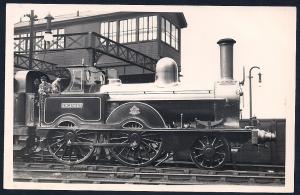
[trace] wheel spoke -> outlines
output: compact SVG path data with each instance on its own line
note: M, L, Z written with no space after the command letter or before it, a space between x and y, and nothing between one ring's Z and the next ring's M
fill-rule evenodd
M151 158L149 152L150 152L150 148L148 147L147 146L147 150L145 146L143 146L141 151L144 151L145 157L146 157L147 154L148 160L152 159ZM146 158L144 159L146 160ZM141 146L142 146L142 145L141 144Z
M138 150L134 150L133 153L133 161L138 162L139 164L138 154Z
M197 158L204 155L205 154L200 153L200 154L195 156L195 158Z
M217 149L223 146L224 144L221 143L221 144L213 148Z
M205 136L206 140L206 144L208 145L209 144L209 140L207 136Z
M211 145L213 146L216 140L216 136L213 140L213 141Z
M85 153L81 147L82 146L79 146L77 147L81 155L84 155Z
M123 148L122 149L117 155L119 156L126 148L125 147Z
M203 166L204 160L202 160L200 164L202 166Z
M63 140L63 139L56 142L49 145L51 147L54 145L59 143L63 141Z
M215 153L223 156L227 155L224 153L217 152Z
M117 132L120 134L124 134L122 135L128 136L129 134L125 132Z
M77 146L74 146L74 150L76 154L76 159L79 160L80 158L80 156L82 156Z
M162 144L163 140L159 133L154 132L150 132L145 130L141 131L140 130L147 126L140 122L135 121L136 119L128 120L129 122L121 124L124 130L120 132L115 133L115 132L111 133L110 138L108 139L110 143L128 143L130 147L118 146L109 148L113 156L120 162L125 165L134 166L144 166L148 165L156 159L159 155L162 149Z
M57 136L51 137L52 140L60 138L63 138L64 136L65 135L61 135Z
M225 138L220 137L216 136L202 136L196 140L192 146L190 155L192 159L198 167L202 168L213 169L217 168L221 166L225 163L227 155L229 151L229 147Z
M128 139L128 137L112 137L114 138L110 138L110 140L115 140Z
M156 141L146 138L143 138L144 142L146 139L146 141L151 142L156 144L160 142Z
M72 150L73 149L71 145L69 149L69 160L71 163Z
M204 147L205 147L205 145L199 138L198 142Z
M63 156L66 154L67 148L69 146L65 145L63 153L61 156L61 159L63 159Z
M224 159L225 158L214 158L214 161L220 164L220 162L221 164Z
M77 135L89 135L96 134L94 132L77 132Z
M126 154L126 158L128 158L129 157L130 149L129 147Z
M59 146L59 148L53 153L56 154L62 147L62 146L66 145L65 144L65 143Z
M78 136L78 139L80 139L91 142L94 142L94 140L89 139Z
M145 153L147 154L149 161L151 158L150 153L149 152Z
M48 142L48 149L51 155L57 160L63 163L68 164L77 164L84 161L85 160L92 155L92 154L94 150L94 146L79 146L73 145L69 146L66 141L71 142L69 143L76 142L95 142L97 137L95 132L81 131L83 132L77 132L68 130L62 131L64 130L53 130L48 133L47 137L49 141ZM54 139L59 139L57 138L61 138L63 139L57 141ZM51 139L56 141L54 142L50 143ZM52 147L56 145L58 146L54 147Z
M156 151L157 150L150 145L143 141L141 142L144 143L147 147L151 148L155 153Z
M141 154L140 151L141 150L137 150L137 156L139 160L139 163L141 159L142 160Z
M203 151L205 149L202 148L194 147L195 150L199 150Z
M129 140L124 140L126 141L121 142L121 144L127 143L128 141Z

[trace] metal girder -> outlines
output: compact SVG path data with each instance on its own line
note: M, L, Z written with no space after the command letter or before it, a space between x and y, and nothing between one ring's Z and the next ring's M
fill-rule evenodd
M154 59L128 47L116 42L111 40L96 33L92 33L92 37L93 43L92 47L95 51L96 54L101 53L109 56L114 57L127 63L135 65L148 70L152 72L155 72L155 67L157 60Z
M55 76L60 75L60 76L65 78L69 78L69 74L67 70L63 68L57 68L57 64L52 63L36 59L33 59L32 70L37 70L45 73L51 75ZM14 57L14 67L26 70L30 69L29 68L29 57L25 55L17 54L15 52Z
M50 47L46 50L46 44L42 44L41 41L42 36L33 37L34 46L32 47L34 48L33 52L38 53L49 51L77 50L81 49L92 50L93 64L96 63L101 55L106 55L120 60L130 64L135 65L142 68L150 71L155 73L155 67L157 60L121 44L114 41L108 38L98 34L94 32L89 32L85 33L75 33L69 34L55 35L53 40L48 46ZM26 37L22 38L15 38L16 43L15 44L15 54L22 54L29 52L23 48L25 46L20 43L25 43L24 40L29 39Z

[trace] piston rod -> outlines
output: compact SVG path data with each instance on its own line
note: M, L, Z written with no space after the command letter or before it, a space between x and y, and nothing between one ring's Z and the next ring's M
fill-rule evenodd
M122 147L120 146L127 147L131 147L131 144L129 143L97 143L81 142L71 142L70 145L85 146L103 147L117 147L115 146Z

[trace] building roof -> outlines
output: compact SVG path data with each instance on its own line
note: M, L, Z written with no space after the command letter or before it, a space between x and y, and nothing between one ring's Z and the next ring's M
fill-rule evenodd
M180 27L183 28L187 27L187 23L183 13L181 12L115 12L95 11L87 11L83 12L77 11L76 13L72 13L70 14L53 16L55 20L52 20L53 25L54 24L62 22L64 23L67 22L83 21L92 20L101 17L107 17L119 15L137 14L154 13L164 13L175 14L177 15L180 22ZM20 21L22 22L15 23L14 27L17 28L25 28L29 26L29 21ZM35 20L35 25L42 25L46 24L46 20L43 18L41 18L36 21Z
M93 16L101 16L103 15L115 13L116 12L112 12L96 11L98 12L92 11L88 11L82 12L78 11L73 13L68 14L60 15L53 16L54 19L51 21L55 23L56 22L72 20L74 20L82 18L89 18ZM15 28L27 26L29 25L29 21L21 21L14 24L14 26ZM38 18L37 22L36 20L35 23L36 25L41 24L45 24L46 22L47 21L43 18Z

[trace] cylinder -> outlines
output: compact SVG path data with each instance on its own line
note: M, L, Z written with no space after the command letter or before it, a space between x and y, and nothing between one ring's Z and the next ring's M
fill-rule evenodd
M225 38L227 39L222 39L217 42L218 45L219 43L220 49L220 66L221 80L233 80L233 46L236 42L235 40L230 38Z

